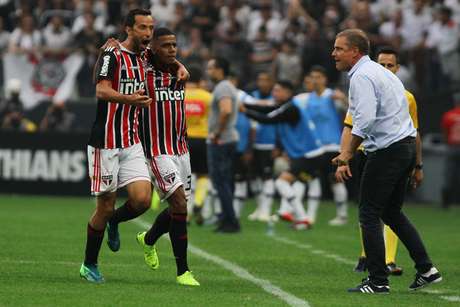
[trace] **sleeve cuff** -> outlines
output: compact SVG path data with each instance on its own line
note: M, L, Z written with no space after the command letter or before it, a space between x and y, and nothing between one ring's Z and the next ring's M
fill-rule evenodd
M366 136L363 132L356 128L356 127L355 125L352 129L351 133L354 135L355 135L363 139L367 138L366 137Z

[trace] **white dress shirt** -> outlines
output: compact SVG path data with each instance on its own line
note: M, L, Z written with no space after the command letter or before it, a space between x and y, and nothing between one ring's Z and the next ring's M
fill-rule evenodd
M349 98L349 111L352 116L353 124L352 134L363 138L363 145L366 152L372 152L381 149L386 148L392 144L409 136L416 137L416 132L409 114L404 86L396 75L372 60L367 56L363 56L352 68L347 74L350 79Z

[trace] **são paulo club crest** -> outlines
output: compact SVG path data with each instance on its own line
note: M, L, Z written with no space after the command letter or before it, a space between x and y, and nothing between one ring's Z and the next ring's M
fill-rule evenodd
M171 173L169 174L168 174L163 177L164 181L170 184L172 184L174 182L175 178L175 173Z
M113 175L105 175L101 176L101 179L103 183L107 186L110 186L113 180Z

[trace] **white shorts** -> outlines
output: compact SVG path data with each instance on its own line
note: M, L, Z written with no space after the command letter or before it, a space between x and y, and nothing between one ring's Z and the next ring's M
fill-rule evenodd
M91 195L100 195L105 193L112 192L135 181L151 181L146 160L143 151L142 145L139 143L126 148L110 149L99 149L88 145L87 151L88 157L89 174L91 181Z
M150 173L156 188L159 192L162 201L166 200L175 190L183 185L187 202L190 200L191 188L191 170L189 153L188 152L182 155L160 155L148 160L150 167Z

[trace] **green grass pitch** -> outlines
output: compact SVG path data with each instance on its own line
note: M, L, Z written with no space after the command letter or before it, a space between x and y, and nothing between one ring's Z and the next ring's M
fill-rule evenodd
M406 205L405 211L417 227L433 260L443 275L443 283L428 287L426 291L410 292L406 289L412 281L415 271L405 248L400 244L396 262L405 269L402 277L391 277L391 295L370 295L348 294L346 289L359 283L366 276L352 272L353 264L359 255L360 245L358 240L357 211L355 205L350 208L350 223L343 227L329 227L326 222L335 215L334 204L324 203L320 209L318 222L311 231L293 231L283 222L275 224L275 236L268 236L266 224L250 222L243 218L243 232L237 235L213 234L211 226L199 227L193 224L189 229L189 238L195 252L189 252L189 265L202 287L192 288L178 286L175 282L175 265L169 241L163 239L158 242L160 268L153 272L144 264L142 252L135 241L136 232L143 230L142 224L151 223L155 216L154 211L142 216L138 222L131 222L120 225L122 247L118 253L111 253L104 240L99 261L100 269L106 279L106 284L94 285L80 279L78 273L83 258L87 221L94 207L94 200L90 198L0 196L0 306L289 306L286 295L297 298L306 305L315 306L460 306L460 207L454 207L447 211L431 206ZM242 278L224 266L198 254L197 250L232 263L231 267L246 270L252 278ZM246 204L245 217L253 208L253 201ZM278 297L272 293L274 288L283 290ZM260 280L271 286L260 287Z

